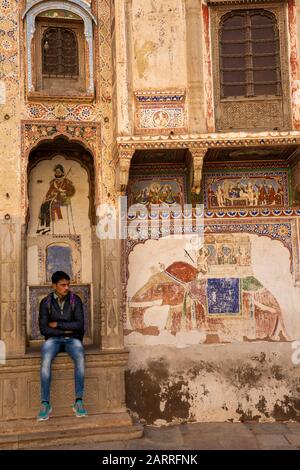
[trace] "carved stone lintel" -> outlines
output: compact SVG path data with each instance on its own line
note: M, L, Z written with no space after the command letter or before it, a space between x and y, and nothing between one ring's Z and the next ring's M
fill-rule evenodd
M193 193L200 194L201 182L202 176L202 172L204 157L206 153L207 149L203 148L189 148L190 152L192 156L193 174L192 185L191 190Z
M117 190L121 195L125 195L128 183L131 160L135 151L134 149L132 150L133 149L128 150L120 149L119 154L117 166Z

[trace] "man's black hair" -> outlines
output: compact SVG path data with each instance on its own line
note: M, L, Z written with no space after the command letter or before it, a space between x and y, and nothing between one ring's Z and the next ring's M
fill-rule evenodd
M66 273L62 271L55 271L57 272L53 273L51 279L53 284L57 284L59 281L64 280L70 281L70 276Z
M57 172L55 171L59 169L63 174L65 173L64 168L61 164L57 164L56 166L55 164L54 171Z

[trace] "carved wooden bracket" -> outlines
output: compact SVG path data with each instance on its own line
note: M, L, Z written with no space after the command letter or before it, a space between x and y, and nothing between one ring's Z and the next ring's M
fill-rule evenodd
M205 148L189 148L189 150L192 156L193 174L192 185L191 190L193 193L200 194L200 190L202 177L202 172L204 157L206 153L207 149Z
M135 149L125 149L119 148L119 151L117 165L117 190L121 195L125 195L127 188L128 183L131 160L135 152Z

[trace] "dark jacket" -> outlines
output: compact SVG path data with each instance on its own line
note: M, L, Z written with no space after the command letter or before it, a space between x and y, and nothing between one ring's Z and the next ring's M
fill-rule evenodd
M70 303L70 292L66 297L62 312L57 301L54 297L52 292L51 297L51 303L47 302L47 297L43 298L39 307L39 326L41 334L45 337L46 340L51 337L67 336L77 338L82 341L84 333L84 316L82 302L79 296L73 294L75 300L73 309ZM47 325L51 322L57 322L57 328L52 328ZM50 309L48 308L50 303Z

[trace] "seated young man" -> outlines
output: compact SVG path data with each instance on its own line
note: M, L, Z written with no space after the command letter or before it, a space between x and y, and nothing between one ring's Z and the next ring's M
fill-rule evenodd
M40 331L46 340L41 349L41 407L37 419L40 420L47 420L52 410L50 402L51 368L52 362L59 352L65 351L70 355L74 362L75 370L75 402L72 409L77 417L83 417L87 416L87 412L83 404L84 380L84 350L82 342L84 333L84 319L83 308L81 300L77 295L70 291L70 277L64 271L57 271L52 276L52 282L53 292L51 293L40 302L39 313L39 323Z

